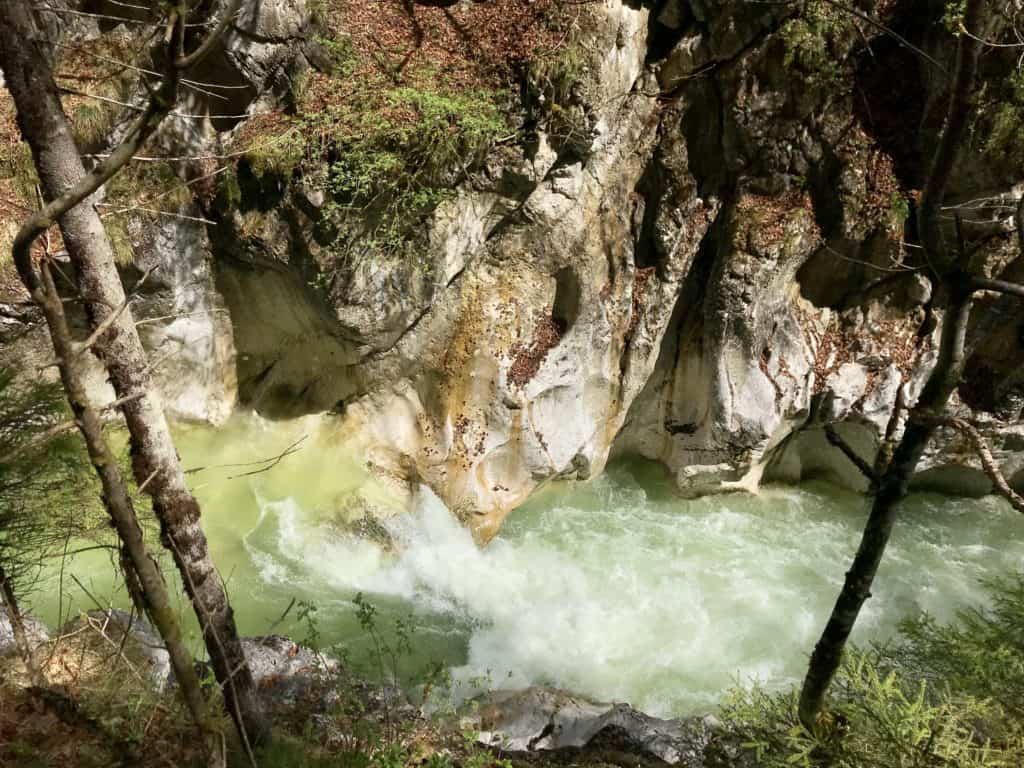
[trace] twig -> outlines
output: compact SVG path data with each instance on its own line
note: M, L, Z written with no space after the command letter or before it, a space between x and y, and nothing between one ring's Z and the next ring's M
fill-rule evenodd
M185 221L191 221L208 225L215 226L219 223L213 220L202 217L188 215L177 212L132 205L123 207L101 214L101 218L105 218L109 216L114 216L132 212L140 212L169 217ZM100 204L104 207L113 207L112 204Z
M218 469L237 468L269 464L269 466L257 470L228 477L227 479L234 479L264 472L274 467L284 458L300 450L299 446L310 436L304 435L290 445L281 453L261 460L239 463L233 463L203 466L186 469L184 474L193 474L212 469Z
M278 619L270 625L267 631L270 635L283 622L292 609L295 604L297 599L293 596L287 607Z

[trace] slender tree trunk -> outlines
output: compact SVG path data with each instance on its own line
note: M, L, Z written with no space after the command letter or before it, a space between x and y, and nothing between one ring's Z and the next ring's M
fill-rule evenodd
M965 255L948 249L943 240L939 214L950 175L972 113L974 84L981 46L980 33L985 0L967 0L963 25L970 34L960 34L955 74L951 87L946 119L930 167L919 210L919 234L927 266L946 291L948 303L942 329L938 359L922 393L909 414L905 430L879 482L862 539L823 634L814 648L799 697L798 714L804 727L813 732L824 709L826 693L841 663L842 653L865 601L871 596L871 588L897 517L897 505L904 497L921 456L951 396L961 381L965 359L965 343L974 287L971 276L965 272Z
M119 552L119 563L128 595L138 615L143 616L147 615L146 600L142 585L132 563L131 555L126 545L122 542Z
M41 679L37 666L35 665L31 646L28 640L27 633L17 598L13 590L13 586L4 568L0 565L0 600L4 605L11 625L13 638L33 684L38 685Z
M799 717L808 730L815 730L819 714L823 711L827 691L840 664L843 651L864 603L871 595L871 587L888 543L898 511L898 504L906 495L909 484L921 456L935 429L933 416L941 413L959 382L964 362L964 346L971 303L970 292L957 298L948 310L943 329L940 358L917 404L911 412L905 431L879 484L859 547L825 629L812 654L799 699Z
M96 344L118 398L129 398L122 407L131 437L132 464L136 481L152 499L154 511L160 521L162 542L171 551L202 628L205 644L228 707L244 741L255 744L269 739L269 722L262 712L224 587L210 557L207 542L199 522L200 508L187 486L158 395L152 385L151 370L118 274L111 245L95 208L88 199L60 215L59 222L67 250L78 272L78 285L93 328L109 325ZM45 195L50 200L59 199L86 176L52 77L52 63L38 40L38 31L27 0L4 0L0 4L1 66L17 108L19 128L31 147ZM212 35L197 52L178 60L183 67L195 61L198 54L208 50ZM157 124L172 105L173 101L153 118ZM234 1L224 15L226 20L238 7ZM171 99L176 92L176 79L168 89Z
M26 280L33 299L43 310L57 357L62 382L79 429L84 438L90 459L101 481L104 503L145 596L146 613L157 629L168 651L172 667L184 700L201 732L212 757L218 753L219 732L202 691L192 658L183 641L177 616L171 603L166 585L155 561L147 554L141 528L116 459L105 438L99 413L91 403L85 388L81 357L77 354L68 329L62 301L53 282L48 263L41 264L42 283ZM0 57L3 53L4 41L0 30Z

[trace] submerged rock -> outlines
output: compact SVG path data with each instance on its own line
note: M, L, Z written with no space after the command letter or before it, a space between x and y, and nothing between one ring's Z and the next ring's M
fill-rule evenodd
M672 765L702 766L704 751L711 739L712 723L710 718L661 719L644 714L625 704L595 703L561 690L537 687L519 690L491 692L475 702L478 706L479 743L511 752L533 752L608 745L608 738L615 748L656 758Z

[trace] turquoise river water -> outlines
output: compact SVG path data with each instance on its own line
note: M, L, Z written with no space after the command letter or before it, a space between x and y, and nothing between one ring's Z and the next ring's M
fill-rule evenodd
M377 624L386 640L398 618L412 625L412 654L400 660L400 674L412 680L433 662L444 662L467 688L484 677L493 686L558 685L598 699L626 701L656 715L709 711L729 685L757 680L778 687L797 680L839 588L867 512L864 499L823 485L765 488L759 496L729 495L686 501L673 494L671 479L650 464L618 462L594 482L551 484L510 516L497 539L481 551L430 491L420 491L416 513L395 518L388 526L399 545L395 555L368 541L340 533L333 521L356 493L386 506L389 492L369 477L329 420L310 418L282 424L241 416L222 429L181 428L177 437L185 466L198 494L213 555L228 586L242 632L255 635L274 630L301 640L311 632L297 607L300 600L315 606L316 631L322 644L344 646L354 661L369 659L370 641L358 626L353 598L360 591L377 609ZM967 500L917 494L908 500L855 638L864 641L889 637L900 619L927 611L944 620L985 599L981 579L1024 567L1024 518L997 499ZM66 559L62 576L55 565L31 601L34 610L52 623L97 601L126 604L107 554L93 550ZM237 478L249 468L233 466L276 455L305 435L301 448L267 472ZM283 621L276 622L294 598L296 603Z

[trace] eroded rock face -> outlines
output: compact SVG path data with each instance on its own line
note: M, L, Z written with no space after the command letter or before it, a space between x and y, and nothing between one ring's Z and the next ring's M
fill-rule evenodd
M926 119L924 106L910 99L894 105L880 65L861 56L854 40L838 37L820 59L799 45L800 22L789 11L724 2L711 4L666 4L659 20L673 42L657 66L661 86L682 88L719 107L711 132L693 116L682 124L691 146L720 161L719 167L692 163L703 188L717 189L726 202L681 296L656 369L617 438L616 450L657 459L677 471L680 489L689 494L753 489L763 478L792 481L821 476L859 490L868 487L865 476L825 438L824 425L830 425L870 465L885 435L899 435L903 425L893 412L915 401L932 365L942 319L942 302L904 245L904 215L893 203L923 177L922 159L938 126ZM978 467L960 439L943 432L922 463L918 483L957 492L983 492L991 486L976 470L951 471L952 466ZM985 308L976 310L971 345L977 367L991 370L987 358L996 347L1005 361L1011 332L1020 322L1020 309L1005 304L999 331ZM990 159L965 151L979 167L956 175L952 197L972 201L1004 186L989 199L1002 199L1017 180ZM1015 412L1017 365L995 364L1007 374L983 393ZM1008 430L981 416L1008 477L1021 470L1012 452L1003 448ZM1002 270L1020 256L1004 236L976 256ZM978 225L999 228L1009 222L983 203ZM950 51L929 39L934 57L949 61ZM883 40L881 56L892 63L900 55ZM709 69L704 84L687 85L688 76ZM920 125L921 136L907 137L906 125ZM860 101L854 100L849 81L856 81ZM966 402L954 407L969 413Z
M669 0L642 5L606 0L581 10L583 67L562 111L572 130L559 132L539 119L518 143L497 147L422 224L416 254L375 254L369 246L344 263L332 258L323 191L299 177L248 179L250 199L237 206L201 189L175 220L129 226L135 279L152 268L138 305L146 343L161 360L161 388L173 416L220 423L237 404L280 419L329 409L343 414L342 430L360 441L371 468L408 486L426 482L485 541L495 533L505 515L547 479L597 475L612 454L640 454L669 466L684 494L754 489L765 479L796 481L817 476L862 489L867 479L826 439L826 424L870 464L883 437L901 433L897 406L913 403L932 365L945 302L907 244L908 192L920 186L927 151L940 125L931 113L942 95L919 61L881 34L866 52L863 28L837 20L823 47L793 5ZM319 59L308 10L300 0L273 0L239 20L200 78L230 87L231 99L198 125L170 127L160 136L165 148L212 154L254 114L281 107L290 79ZM993 296L980 299L970 335L972 361L955 409L979 420L1009 478L1024 479L1017 422L1024 404L1020 304ZM1010 279L1024 278L1007 211L1022 191L1019 170L982 147L967 148L948 194L964 206L979 270ZM960 437L942 431L923 461L920 484L981 492L989 487ZM952 60L949 38L930 34L918 42L940 63ZM885 5L883 21L897 27L918 11L897 2ZM885 72L903 71L912 98L894 94ZM986 78L1013 64L1000 52L986 59ZM212 108L199 93L190 95L189 112ZM0 317L16 331L22 321L16 308Z
M586 73L572 93L572 141L538 131L530 146L500 152L432 214L420 259L361 258L339 269L314 234L324 200L299 183L257 214L229 212L215 236L216 288L230 312L240 401L269 415L281 417L334 408L345 413L345 429L360 438L371 466L427 484L486 541L538 484L555 477L587 478L601 471L611 452L641 454L670 466L684 495L755 488L765 479L794 481L817 476L862 489L867 480L824 436L828 424L870 464L884 435L900 434L895 405L912 403L928 375L941 324L942 302L903 244L905 224L901 193L919 181L923 146L937 129L916 100L898 105L903 123L921 122L921 148L909 150L874 64L863 59L863 42L854 26L832 38L824 56L809 50L793 8L733 2L693 3L669 0L647 8L609 0L586 10ZM282 66L280 41L302 37L301 6L283 2L261 11L251 28L279 30L232 37L225 56L266 104ZM957 437L943 434L922 464L920 481L951 490L983 491L988 484L977 472L950 474L950 464L977 465ZM962 409L1019 409L1018 367L979 361L979 368L997 366L1000 385L979 385ZM967 201L997 189L1010 200L1012 176L983 164L959 176L952 194ZM1019 342L1004 323L987 320L973 332L979 359L1004 361ZM1010 477L1019 472L1014 431L989 420L996 453ZM983 260L991 273L1002 273L1020 257L1001 240ZM225 404L234 385L227 344L206 370L221 369ZM1006 219L982 204L970 217L998 232ZM883 40L876 55L895 65L901 53ZM949 45L929 39L933 57L949 59ZM1003 302L1003 316L1021 313Z
M326 291L308 305L315 309L289 326L299 309L265 312L253 323L239 320L260 290L254 283L286 285L289 297L307 291L297 277L320 259L316 243L306 243L306 262L296 257L300 249L278 248L287 217L303 217L298 204L276 219L272 211L258 223L261 255L249 257L250 271L229 267L221 271L236 327L243 392L253 383L249 401L272 412L343 406L348 428L362 439L370 462L406 466L410 475L426 482L485 540L495 533L503 518L541 482L554 477L588 477L601 471L631 402L644 385L657 358L676 295L719 204L701 197L688 166L686 142L677 132L661 137L662 127L680 114L657 103L657 87L645 65L649 12L615 1L590 9L589 73L578 95L578 134L568 147L540 132L531 154L508 158L501 169L474 178L435 213L428 235L427 268L419 270L406 263L360 261L351 273L333 276ZM311 341L315 349L293 352Z

